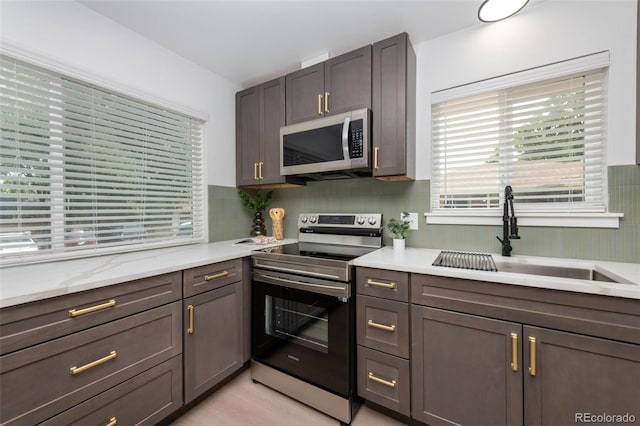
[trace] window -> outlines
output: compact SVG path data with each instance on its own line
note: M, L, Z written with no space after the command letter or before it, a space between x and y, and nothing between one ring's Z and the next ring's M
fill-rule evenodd
M2 139L0 155L0 249L3 264L90 255L112 251L134 250L203 241L203 218L202 121L40 68L1 55L0 60L0 128Z
M606 77L608 54L598 54L587 57L450 90L434 94L432 108L432 162L431 207L433 213L480 212L500 211L505 185L511 185L516 195L519 212L605 212L607 199L606 186Z

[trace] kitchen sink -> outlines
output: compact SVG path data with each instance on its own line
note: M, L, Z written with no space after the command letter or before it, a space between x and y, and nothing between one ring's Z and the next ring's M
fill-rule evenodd
M526 274L578 279L606 282L621 283L628 283L627 281L613 278L602 272L591 268L584 268L557 266L534 264L526 264L520 263L495 261L498 272L504 272L519 273Z
M587 268L550 265L532 263L523 263L515 260L511 261L495 260L491 254L450 251L441 251L432 265L437 266L474 270L516 273L534 275L576 279L605 282L631 284L631 282L611 276L607 273L593 268L585 267Z

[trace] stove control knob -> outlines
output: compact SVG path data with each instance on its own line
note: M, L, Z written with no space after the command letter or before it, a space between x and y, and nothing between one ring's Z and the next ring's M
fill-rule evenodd
M370 218L369 216L368 223L371 225L375 225L376 223L376 218L372 216Z
M316 223L317 219L315 216L311 216L309 220L310 220L311 223Z
M302 216L300 219L301 222L303 223L307 223L308 219L307 216Z
M357 223L360 225L364 225L365 221L365 217L361 216L359 217L357 217Z

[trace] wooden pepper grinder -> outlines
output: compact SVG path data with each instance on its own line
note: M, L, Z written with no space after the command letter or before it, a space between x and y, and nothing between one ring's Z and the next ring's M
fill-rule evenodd
M283 240L283 219L285 215L285 210L282 208L272 208L269 210L269 214L272 220L272 233L273 237L277 240Z

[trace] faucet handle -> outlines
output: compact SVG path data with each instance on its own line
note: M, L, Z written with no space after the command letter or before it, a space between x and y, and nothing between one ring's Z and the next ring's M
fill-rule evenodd
M510 218L510 234L509 238L514 239L520 239L520 237L518 234L517 218L515 216Z

